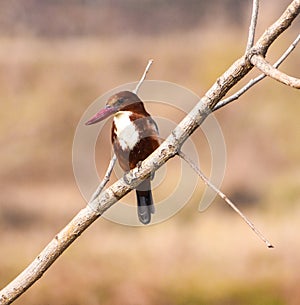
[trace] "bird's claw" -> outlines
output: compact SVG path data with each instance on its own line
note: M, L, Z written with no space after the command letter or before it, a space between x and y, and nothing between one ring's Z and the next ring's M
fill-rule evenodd
M124 179L125 183L129 185L130 183L129 179L127 177L127 173L128 175L129 171L126 171L123 176L123 181Z

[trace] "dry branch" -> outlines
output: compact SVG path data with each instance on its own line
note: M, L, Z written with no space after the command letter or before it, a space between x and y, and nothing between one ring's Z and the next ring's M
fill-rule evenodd
M136 87L132 92L136 94L138 93L140 87L144 81L148 72L149 72L149 70L153 62L153 59L150 59L148 62L148 63L142 76Z
M300 79L295 78L288 75L280 71L271 65L263 56L259 55L253 55L251 58L251 63L254 65L262 72L266 75L282 83L297 89L300 89Z
M204 182L206 185L216 192L216 194L220 197L238 214L254 232L266 245L269 248L274 248L274 247L264 236L247 217L243 214L231 200L221 191L213 184L209 181L209 180L200 169L186 154L181 151L178 154L182 159L186 161L189 165Z
M253 0L252 14L251 19L249 30L247 45L246 49L246 53L250 50L254 43L255 33L257 22L259 7L259 0Z
M288 28L300 12L300 0L293 0L291 3L277 21L270 26L263 34L259 39L255 45L248 51L250 57L253 54L260 54L265 56L270 46L279 35Z
M110 162L107 170L103 179L94 193L91 198L89 202L91 202L93 201L99 196L103 189L109 181L112 171L117 160L116 154L114 154Z
M243 87L234 94L221 101L214 107L214 111L215 111L236 100L253 86L260 81L266 77L268 75L262 74L259 75L259 76L253 79L252 79ZM299 42L300 40L300 33L297 37L284 53L276 62L273 66L274 68L278 68L281 64L291 53L295 48Z
M293 0L280 18L271 26L267 30L253 47L249 51L246 55L237 60L224 74L219 77L215 83L191 111L179 124L157 150L141 163L139 167L132 170L104 191L93 201L78 213L64 229L56 236L27 268L0 292L0 305L10 304L23 293L36 281L40 278L43 274L55 261L66 248L91 224L105 211L132 190L148 176L164 164L169 159L175 156L180 150L182 145L186 140L201 124L225 94L254 67L250 60L253 54L259 54L264 56L272 43L278 36L288 28L299 13L300 9L300 0Z

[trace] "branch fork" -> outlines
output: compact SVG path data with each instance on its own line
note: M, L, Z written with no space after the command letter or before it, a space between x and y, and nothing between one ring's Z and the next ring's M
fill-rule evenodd
M251 63L266 75L281 83L297 89L300 89L300 79L290 76L282 72L273 66L261 55L259 55L253 54L250 59Z

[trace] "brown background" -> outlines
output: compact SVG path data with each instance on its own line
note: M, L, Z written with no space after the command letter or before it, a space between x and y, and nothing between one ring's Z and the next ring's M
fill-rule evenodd
M90 1L16 1L0 2L0 186L0 286L4 286L24 268L85 203L78 191L72 171L72 142L76 127L83 113L94 99L118 85L137 80L149 57L155 61L148 78L166 80L180 84L201 95L230 64L243 53L246 44L251 1L170 1L166 0ZM300 209L300 197L299 92L271 80L264 80L235 103L219 111L216 115L222 127L227 147L227 168L222 188L275 244L275 250L267 250L252 232L224 203L217 199L210 209L200 215L197 210L198 202L203 190L201 182L185 209L162 224L143 228L125 227L100 219L70 247L37 284L14 304L54 304L58 305L105 304L238 304L291 305L298 304L299 292L300 243L298 237ZM262 1L257 36L279 16L290 1ZM268 59L274 62L299 33L299 20L271 48ZM282 66L283 71L299 77L299 46ZM108 134L105 144L101 163L108 164L110 149ZM204 170L209 170L209 154L203 146ZM168 187L155 192L153 197L168 196ZM172 162L170 171L175 173L178 163ZM173 185L172 175L168 175L167 185ZM103 174L104 168L98 167L99 175ZM249 78L258 74L254 71Z

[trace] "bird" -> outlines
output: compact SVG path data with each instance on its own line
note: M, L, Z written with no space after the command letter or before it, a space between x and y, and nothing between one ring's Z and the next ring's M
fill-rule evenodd
M151 116L146 110L143 102L136 94L130 91L122 91L113 95L108 99L104 108L99 111L89 120L85 124L90 125L101 121L113 115L113 119L111 131L111 142L121 168L126 172L136 167L154 151L159 147L161 141L159 137L159 133L157 125ZM153 176L147 178L136 188L137 208L138 217L140 222L145 225L151 223L151 214L154 214L155 212L151 188L151 180Z

